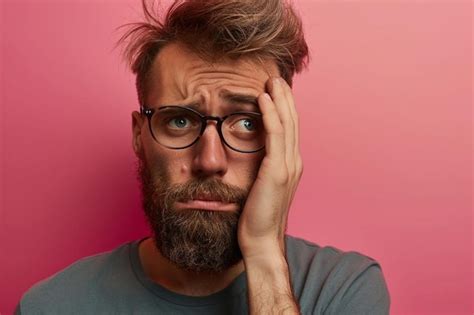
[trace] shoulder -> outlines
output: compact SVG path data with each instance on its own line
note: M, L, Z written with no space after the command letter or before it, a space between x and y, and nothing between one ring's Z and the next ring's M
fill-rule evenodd
M19 307L22 314L29 313L41 313L46 311L45 307L59 309L63 306L66 307L71 307L73 303L79 304L84 301L90 302L105 279L112 277L116 274L127 268L129 261L130 243L126 243L121 245L113 250L82 258L60 271L34 285L22 296Z
M356 251L344 251L332 246L326 246L322 247L319 245L303 239L291 236L286 236L286 243L287 259L289 260L289 264L296 265L300 268L306 265L313 265L317 264L321 272L327 273L335 268L342 269L349 271L351 270L355 272L358 270L363 269L371 265L378 265L378 263L375 259L371 257Z
M383 275L382 268L377 260L365 254L355 251L344 251L332 246L321 246L303 239L287 236L286 242L287 248L287 258L290 270L295 295L301 299L300 303L311 305L311 309L318 309L322 313L336 308L339 312L342 307L348 307L360 300L368 307L379 307L383 309L387 308L390 302L386 283Z

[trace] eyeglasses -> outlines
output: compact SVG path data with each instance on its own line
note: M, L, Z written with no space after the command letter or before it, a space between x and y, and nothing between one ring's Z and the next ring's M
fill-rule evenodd
M254 112L235 112L223 117L209 116L205 116L191 108L179 106L165 106L158 108L149 108L141 107L139 111L147 117L150 131L155 141L164 146L171 149L182 149L187 148L196 143L203 134L209 120L213 120L217 121L217 128L221 141L231 149L243 153L253 153L262 150L265 144L265 133L261 114Z

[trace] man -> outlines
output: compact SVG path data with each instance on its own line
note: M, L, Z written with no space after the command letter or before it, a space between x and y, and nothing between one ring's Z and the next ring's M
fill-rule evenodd
M128 41L126 54L137 77L137 88L140 110L132 113L133 148L138 159L144 209L152 231L152 237L125 244L112 251L83 259L36 285L24 295L17 309L20 314L152 314L388 314L390 299L380 266L371 258L355 252L343 252L332 247L323 247L285 235L288 211L303 169L299 148L298 119L291 88L293 75L305 66L308 52L300 21L289 5L277 0L190 0L174 2L162 23L155 15L155 10L144 3L146 22L134 24L121 40Z

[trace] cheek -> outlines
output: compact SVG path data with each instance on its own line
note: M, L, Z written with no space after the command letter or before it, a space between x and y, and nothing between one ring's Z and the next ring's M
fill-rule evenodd
M165 154L167 155L162 155L158 157L159 164L158 162L157 168L168 178L170 183L174 184L181 183L185 183L190 177L190 162L188 159L178 156L174 154Z
M258 173L259 168L260 166L261 160L252 160L248 165L248 176L253 180L255 180Z
M239 161L234 161L233 176L239 181L239 186L244 187L250 188L253 183L256 179L260 166L263 156L258 155L253 157L249 159L243 159Z
M159 147L155 146L147 146L144 151L147 164L150 169L155 177L160 177L165 178L173 183L179 182L179 178L180 178L187 172L189 168L186 161L181 157L176 155L176 153L172 151L160 149Z

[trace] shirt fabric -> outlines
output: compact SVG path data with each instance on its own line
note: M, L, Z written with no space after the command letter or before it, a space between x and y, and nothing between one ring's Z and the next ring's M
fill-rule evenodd
M14 314L175 314L248 314L246 272L242 273L226 288L216 293L202 297L188 296L175 293L156 283L146 276L139 259L138 246L143 239L124 244L111 251L83 258L61 271L35 285L24 294ZM290 236L286 236L286 251L293 293L299 305L301 314L321 314L380 315L389 314L390 300L388 289L379 263L372 258L354 251L346 252L331 246L322 247L308 241Z

